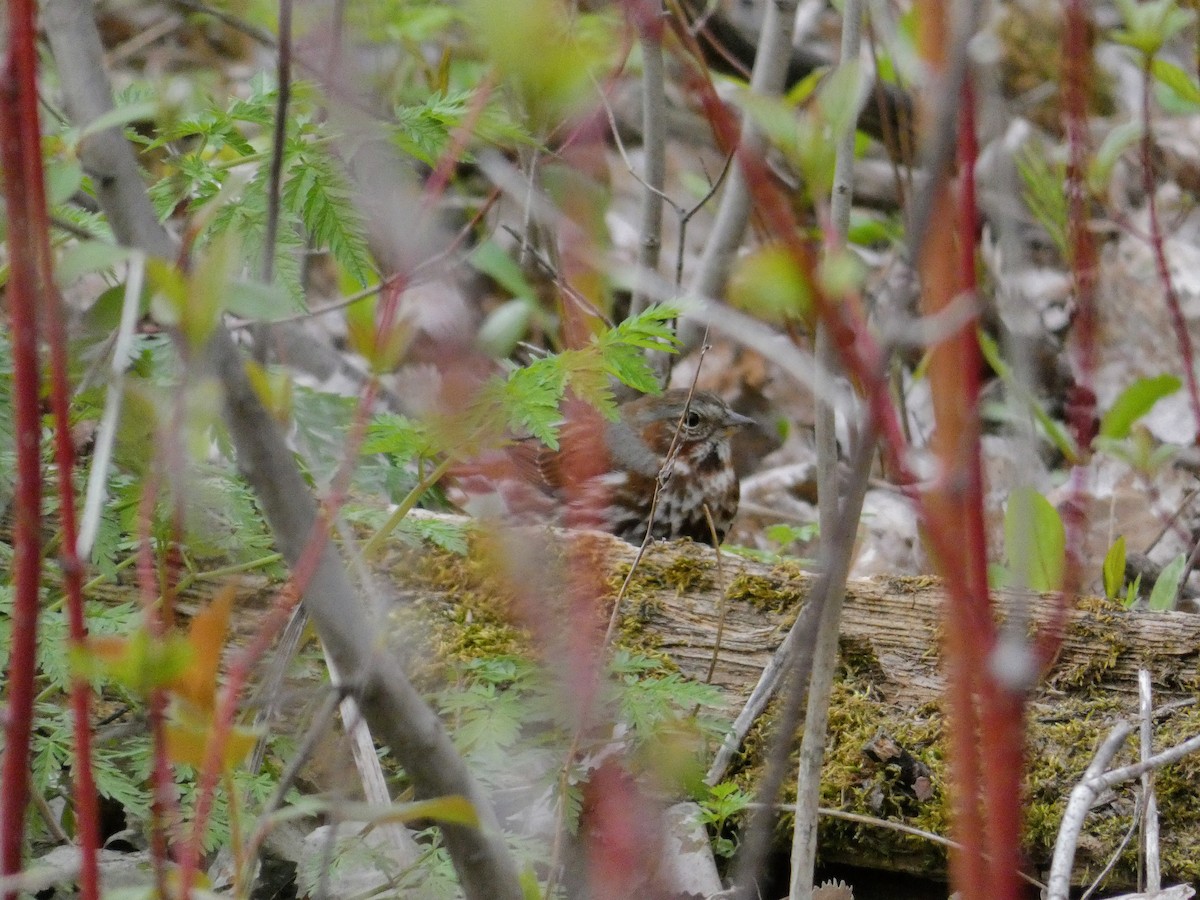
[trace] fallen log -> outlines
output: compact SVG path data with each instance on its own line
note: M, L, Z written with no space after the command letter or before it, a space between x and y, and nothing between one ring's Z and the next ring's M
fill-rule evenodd
M840 672L830 717L830 737L823 777L822 806L841 813L885 819L939 835L949 835L945 750L946 719L940 704L945 681L939 661L943 593L936 578L906 577L852 581L848 587L840 645ZM1061 654L1029 702L1027 809L1027 846L1032 876L1045 871L1068 794L1113 722L1137 715L1137 669L1149 669L1156 691L1156 751L1200 733L1200 614L1130 611L1103 599L1083 598L1069 618ZM638 549L604 534L522 529L499 536L471 530L465 555L423 542L397 542L372 572L389 592L396 625L387 643L416 662L429 652L459 658L498 647L531 649L530 603L545 621L564 621L568 579L584 575L599 596L598 615L604 620L634 561ZM650 546L632 574L620 608L618 643L664 655L687 677L719 686L730 720L739 711L815 584L816 577L787 560L761 561L723 553L719 567L712 548L682 542ZM821 822L820 860L939 877L945 874L946 848L928 839L830 815ZM1158 773L1157 784L1163 838L1163 876L1167 883L1200 880L1200 760L1191 758ZM1092 809L1077 853L1075 879L1086 884L1105 866L1133 821L1136 796L1119 790ZM772 710L767 709L730 777L746 790L754 790L761 749L771 737ZM270 586L247 582L240 629L253 630L253 611L264 604ZM1136 874L1136 853L1127 848L1109 877L1109 887L1129 886ZM1045 621L1052 599L1035 595L1027 599L1033 623ZM202 585L180 598L185 604L205 602ZM422 513L429 520L452 528L465 520ZM1000 610L1011 607L1015 596L997 593ZM1137 747L1129 745L1116 764L1133 761ZM791 820L784 812L778 821L783 841ZM414 640L413 621L421 621L419 643Z

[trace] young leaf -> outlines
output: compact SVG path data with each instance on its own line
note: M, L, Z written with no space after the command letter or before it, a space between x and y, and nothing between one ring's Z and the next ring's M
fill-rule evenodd
M1024 584L1032 590L1045 592L1061 589L1065 565L1065 530L1057 510L1040 494L1031 487L1020 487L1011 493L1006 511L1004 525L1007 557L1010 565L1018 575L1024 576Z
M790 252L780 244L763 247L738 260L730 277L728 292L730 301L735 305L768 321L780 323L790 320L805 320L811 315L813 298L810 284Z
M1116 598L1124 584L1124 574L1126 559L1126 546L1125 535L1120 535L1107 552L1103 564L1103 580L1105 596L1109 598Z
M192 703L196 708L210 713L214 707L218 670L236 590L230 586L220 591L208 606L193 617L189 627L187 642L191 650L192 663L170 687L173 692Z
M1140 418L1148 413L1159 400L1176 392L1181 386L1181 380L1173 375L1165 374L1160 376L1138 379L1121 393L1101 420L1099 434L1106 438L1122 439L1128 436L1134 423Z
M177 715L165 724L166 751L168 757L173 763L187 765L200 770L206 762L209 740L215 727L207 718L190 715L181 716ZM258 734L253 729L235 725L230 731L220 756L222 769L229 770L238 765L252 751L258 740Z
M1187 559L1185 554L1180 553L1165 566L1160 573L1151 592L1148 604L1149 608L1154 611L1165 611L1174 609L1176 601L1186 568Z
M1133 582L1128 585L1125 596L1122 601L1125 608L1132 608L1136 602L1140 594L1142 575L1139 573L1135 578Z
M1026 405L1049 439L1071 465L1079 461L1079 454L1070 435L1062 425L1051 417L1034 396L1029 393L1014 376L1009 366L1003 361L998 344L989 336L981 330L977 334L984 359L1000 378L1011 395Z

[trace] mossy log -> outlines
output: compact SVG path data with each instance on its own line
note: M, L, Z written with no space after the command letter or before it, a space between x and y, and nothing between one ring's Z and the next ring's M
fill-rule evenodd
M940 640L944 595L936 579L904 577L852 581L848 587L840 641L841 669L832 707L821 806L896 821L939 834L949 834ZM1035 878L1047 865L1066 798L1099 742L1117 720L1136 716L1138 668L1150 670L1156 690L1156 751L1200 732L1200 708L1193 702L1200 691L1200 614L1129 611L1102 599L1085 598L1070 615L1060 655L1029 703L1027 809L1029 866ZM528 650L540 642L528 613L545 622L563 621L572 586L586 580L598 595L597 622L605 621L638 550L608 535L523 529L501 536L472 532L465 556L426 544L396 545L374 572L395 594L393 646L415 660L411 610L419 611L424 643L444 659ZM622 600L619 642L666 656L687 677L703 681L709 673L726 698L730 720L740 710L817 580L789 561L761 562L723 553L719 569L712 548L683 542L651 546L639 563ZM941 877L946 861L944 846L896 831L830 817L822 822L819 851L823 860ZM1200 880L1200 759L1191 758L1157 774L1166 883ZM1130 826L1137 800L1132 789L1119 790L1090 813L1077 855L1077 879L1085 884L1102 869ZM772 710L768 708L731 777L753 790L761 749L771 733ZM1127 849L1108 880L1111 887L1129 886L1136 868L1135 852ZM1036 595L1029 600L1032 621L1045 621L1053 601ZM262 609L263 586L247 585L247 610ZM791 824L785 815L779 824L781 841ZM1015 598L998 594L1001 610ZM1118 762L1132 760L1132 744Z
M822 799L823 807L892 819L939 834L949 834L940 652L944 594L936 578L904 577L852 581L848 587L841 631L841 672L834 699ZM1133 612L1100 598L1084 598L1070 615L1060 655L1029 703L1028 853L1034 877L1047 866L1066 799L1097 745L1117 720L1137 715L1137 670L1150 670L1157 706L1175 705L1156 719L1156 751L1200 732L1200 708L1190 703L1200 691L1200 614ZM667 655L689 677L704 681L712 665L712 682L724 691L731 719L741 708L816 583L815 576L786 561L767 563L723 553L719 570L712 548L680 541L651 546L638 565L622 603L620 641ZM539 549L532 529L515 540L477 539L466 557L424 547L417 557L401 552L393 561L391 581L425 597L445 618L440 638L442 653L468 655L499 640L516 594L529 591L529 572L538 572L539 595L549 602L563 593L552 586L578 559L604 589L603 619L636 557L637 549L606 535L551 535ZM829 817L822 824L820 851L824 860L939 876L945 873L945 848L918 837ZM1157 775L1166 882L1200 880L1200 759L1191 758ZM1077 879L1086 884L1102 869L1130 826L1137 801L1132 790L1119 791L1090 813L1077 856ZM769 709L732 778L752 789L772 717ZM1136 870L1136 853L1128 850L1110 877L1111 886L1129 886ZM1029 599L1031 620L1045 622L1054 600L1036 595ZM902 757L879 763L880 744L892 747ZM1001 592L996 597L1002 613L1016 598ZM1136 748L1128 746L1123 761L1132 761ZM781 818L781 839L791 823Z

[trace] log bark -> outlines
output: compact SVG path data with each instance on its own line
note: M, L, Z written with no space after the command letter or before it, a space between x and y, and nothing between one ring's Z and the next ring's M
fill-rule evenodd
M840 645L841 672L830 720L831 739L823 779L822 806L842 812L882 818L945 835L949 833L939 653L943 591L934 577L897 577L852 581L848 586ZM1103 599L1084 598L1071 615L1062 652L1029 703L1028 851L1034 878L1046 867L1066 798L1099 741L1118 719L1136 716L1138 668L1149 669L1157 692L1156 751L1200 732L1200 714L1194 702L1200 689L1200 615L1126 610ZM687 678L705 681L710 667L731 719L739 711L815 583L815 576L786 561L758 561L723 553L719 571L712 548L680 541L651 546L638 566L622 605L620 642L665 654ZM598 614L604 619L637 549L607 535L522 528L517 539L472 538L465 557L427 545L397 545L375 569L399 608L420 610L427 630L443 635L469 620L473 626L507 627L532 600L553 604L565 594L553 586L572 560L583 560L607 591ZM824 820L820 838L820 860L938 876L945 873L945 847L919 838L830 816ZM1159 774L1158 786L1165 850L1163 877L1168 883L1200 879L1200 760L1190 760ZM1108 798L1091 813L1077 859L1076 878L1083 884L1101 870L1132 820L1136 800L1131 790ZM758 764L754 749L746 753L732 778L753 790ZM1108 884L1127 887L1135 873L1136 857L1127 850ZM415 657L410 616L390 640L399 653ZM252 629L253 610L266 585L247 583L242 628ZM1052 600L1037 595L1028 598L1034 623L1044 620ZM760 748L770 729L770 710L747 746ZM999 609L1010 608L1016 597L998 592ZM1128 746L1118 764L1135 759L1136 746ZM528 632L514 627L515 641L528 644ZM556 610L541 608L539 614L553 618ZM427 646L454 644L441 637ZM781 815L781 836L791 824Z

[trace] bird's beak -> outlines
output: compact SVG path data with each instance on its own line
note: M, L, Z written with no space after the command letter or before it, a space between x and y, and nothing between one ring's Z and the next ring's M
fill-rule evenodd
M730 430L737 429L757 424L755 420L730 410L726 414L722 423L723 427Z

